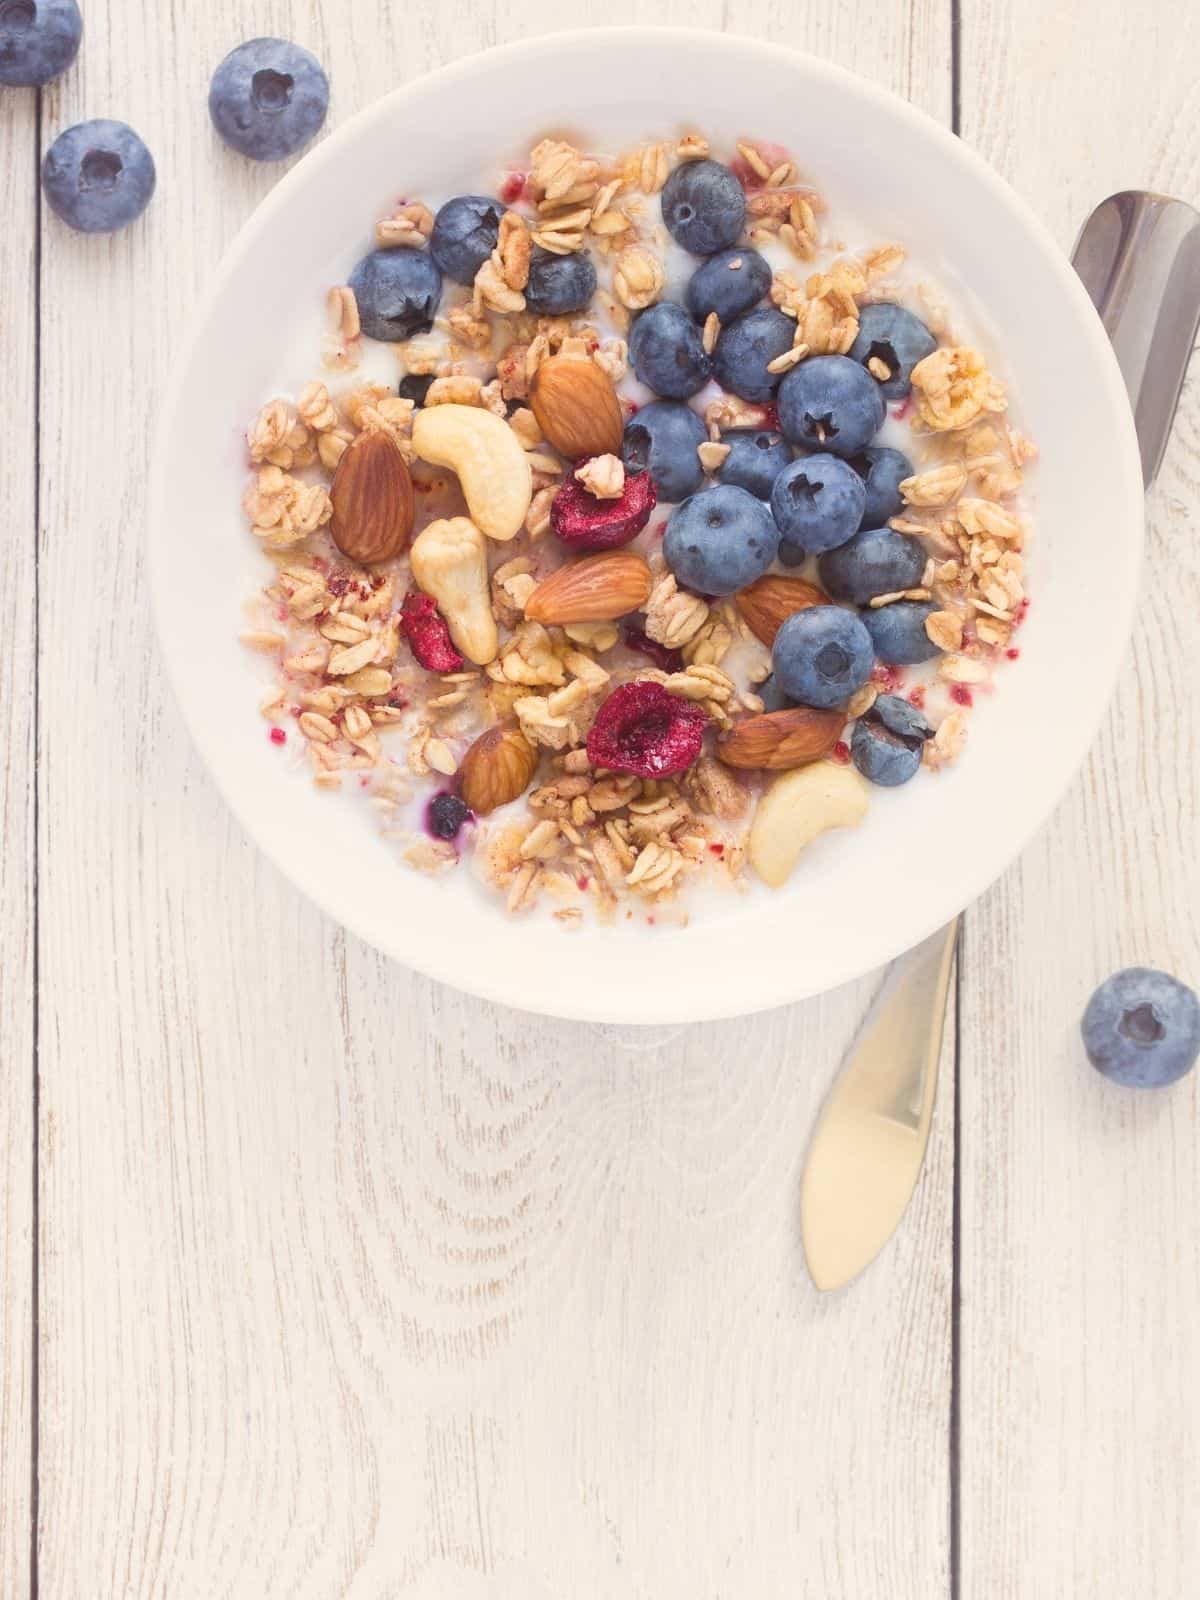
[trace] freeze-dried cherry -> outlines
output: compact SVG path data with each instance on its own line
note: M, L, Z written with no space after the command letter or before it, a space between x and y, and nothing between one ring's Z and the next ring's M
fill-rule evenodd
M661 684L653 681L636 681L619 687L602 703L587 739L588 760L595 766L648 778L657 778L685 771L699 755L708 716L699 706L669 694Z
M403 601L400 614L401 628L418 662L429 670L440 673L455 672L463 667L464 659L453 644L446 621L441 615L433 598L419 591L410 591Z
M565 480L552 501L550 516L552 530L562 543L572 549L595 551L616 548L627 544L644 529L656 505L656 489L648 472L626 476L622 495L616 499L601 499L592 494L574 476Z

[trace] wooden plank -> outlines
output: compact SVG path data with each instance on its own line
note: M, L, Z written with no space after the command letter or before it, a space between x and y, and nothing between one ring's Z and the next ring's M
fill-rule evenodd
M1200 862L1197 857L1196 795L1200 764L1200 709L1190 687L1200 643L1200 576L1195 547L1200 500L1200 386L1194 366L1170 451L1149 504L1148 563L1134 644L1114 705L1084 773L1050 824L974 916L965 956L969 994L962 1019L961 1591L963 1598L1063 1594L1078 1599L1195 1594L1200 1570L1200 1534L1192 1507L1200 1463L1200 1237L1195 1135L1200 1085L1195 1077L1168 1093L1142 1097L1104 1084L1085 1063L1077 1023L1092 986L1117 966L1147 962L1200 981ZM1200 119L1191 67L1200 43L1200 15L1187 0L1166 0L1142 13L1110 0L1045 7L1036 0L963 0L963 135L993 159L1068 247L1092 204L1121 187L1155 187L1200 202Z
M0 1007L0 1378L0 1593L21 1600L30 1593L30 1553L33 1348L34 972L34 839L36 560L36 261L38 218L37 159L38 111L36 91L0 92L0 264L5 301L0 321L0 362L6 375L8 410L0 500L4 553L0 571L0 741Z
M552 1024L472 1001L403 972L334 928L275 875L231 824L175 720L152 645L141 571L141 488L160 389L195 294L238 221L274 179L218 149L202 113L208 70L249 28L233 0L177 10L169 32L149 0L93 0L85 61L57 92L52 127L105 107L141 128L159 159L160 191L142 224L108 242L50 233L45 256L45 507L43 948L44 1216L40 1577L45 1596L275 1596L572 1597L867 1594L889 1600L948 1594L948 1457L952 1089L949 1066L928 1167L908 1224L887 1255L850 1294L822 1301L803 1275L796 1200L803 1149L825 1086L874 985L869 982L756 1021L646 1035ZM528 3L485 11L273 3L256 8L254 31L291 33L331 64L339 119L408 76L471 48L580 20L634 20L638 7ZM938 116L949 116L948 40L942 4L793 9L776 0L668 0L657 20L717 24L817 48L912 94Z

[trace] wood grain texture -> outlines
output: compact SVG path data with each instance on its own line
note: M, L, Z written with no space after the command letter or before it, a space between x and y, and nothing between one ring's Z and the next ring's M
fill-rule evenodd
M37 91L0 91L0 282L5 288L0 319L0 363L5 371L8 412L0 486L0 522L5 546L0 571L0 859L0 1305L0 1595L22 1600L30 1594L30 1558L33 1311L34 1003L34 834L36 562L36 389Z
M796 1197L804 1146L823 1092L872 990L870 982L749 1022L647 1036L547 1023L479 1003L410 975L341 933L293 892L239 835L197 763L167 698L147 618L140 522L156 400L195 295L238 223L275 179L219 149L203 114L208 72L248 32L284 32L311 46L333 68L335 123L397 82L468 50L551 27L638 18L634 3L466 7L271 2L174 7L169 31L150 0L93 0L82 62L47 97L51 130L104 110L138 126L158 157L160 190L143 222L112 240L82 240L47 224L43 338L42 1189L40 1592L42 1598L460 1600L872 1595L872 1600L947 1596L952 1071L949 1062L927 1170L904 1231L852 1293L822 1301L803 1276ZM906 92L943 118L950 107L948 7L853 4L796 11L777 0L666 0L654 20L734 28L814 48Z
M961 1546L964 1600L1049 1593L1084 1600L1195 1594L1200 1576L1200 1531L1193 1510L1200 1465L1200 1182L1195 1157L1199 1085L1195 1075L1168 1093L1144 1097L1106 1085L1085 1063L1077 1020L1095 983L1122 964L1154 964L1200 982L1200 870L1196 813L1200 760L1200 712L1192 687L1200 637L1200 367L1194 362L1175 434L1149 507L1147 566L1134 644L1113 708L1085 770L1054 819L974 914L966 947L961 1063ZM1151 186L1200 204L1200 111L1193 86L1200 13L1182 0L1134 10L1114 0L1049 8L1033 0L963 0L963 134L999 166L1069 247L1088 210L1110 191Z

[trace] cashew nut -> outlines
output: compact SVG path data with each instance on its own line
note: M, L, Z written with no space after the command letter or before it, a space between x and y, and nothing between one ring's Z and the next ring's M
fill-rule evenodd
M505 421L479 406L444 404L420 410L413 421L412 441L415 454L429 463L453 469L458 475L471 517L481 532L497 541L508 541L522 529L532 496L532 475L529 461L516 435Z
M473 664L486 665L498 654L498 630L491 606L486 543L480 530L466 517L437 520L426 527L410 547L410 558L413 576L420 588L437 602L455 645Z
M781 887L791 873L803 849L821 834L833 828L857 826L865 815L869 804L866 784L852 768L830 761L820 761L779 775L761 797L748 838L748 857L760 877L773 888Z

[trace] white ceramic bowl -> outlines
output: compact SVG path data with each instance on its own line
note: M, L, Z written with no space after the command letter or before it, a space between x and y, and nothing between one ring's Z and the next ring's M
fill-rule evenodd
M518 1007L581 1019L657 1023L736 1014L803 998L852 978L902 952L967 904L1010 862L1061 795L1091 740L1126 646L1138 576L1143 510L1138 452L1121 376L1100 324L1066 259L1014 193L962 143L908 104L835 67L776 46L699 31L611 29L543 38L464 60L393 92L325 140L276 187L238 235L199 314L168 406L154 464L150 522L153 596L166 661L186 719L216 780L245 826L284 873L340 922L393 957L440 980ZM909 241L932 268L969 287L1028 431L1042 446L1031 562L1032 612L1021 637L1021 657L972 716L969 752L951 772L878 796L862 829L821 840L780 894L719 897L685 930L620 927L565 933L547 920L511 920L462 876L434 881L399 864L368 822L319 792L268 743L254 704L262 667L236 641L244 599L261 581L262 560L238 506L246 471L237 431L278 382L282 343L369 244L372 221L400 189L437 196L471 188L495 165L497 146L518 151L546 130L577 130L600 147L698 124L718 143L749 133L794 148L829 200L877 223L877 238Z

